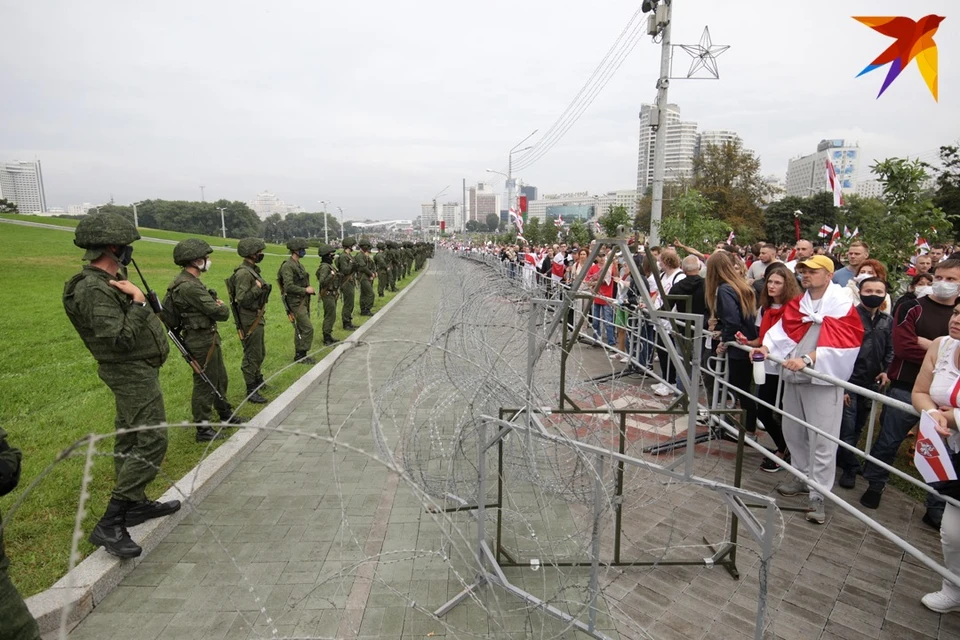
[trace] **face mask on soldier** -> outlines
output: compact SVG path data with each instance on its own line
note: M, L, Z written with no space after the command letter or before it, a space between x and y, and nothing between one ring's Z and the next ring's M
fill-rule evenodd
M258 253L256 256L255 261L256 263L260 263L264 259L265 255L264 253Z
M306 250L304 249L300 249L297 253L300 258L301 258L305 257L306 253Z
M117 260L121 265L125 266L129 265L132 259L133 248L132 244L117 248L119 249L114 255Z
M208 258L203 259L201 264L195 266L202 272L208 272L213 262Z

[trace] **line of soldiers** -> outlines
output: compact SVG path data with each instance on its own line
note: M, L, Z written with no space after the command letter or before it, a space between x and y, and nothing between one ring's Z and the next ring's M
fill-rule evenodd
M357 288L359 288L359 316L372 316L375 299L373 283L376 279L379 297L383 297L385 291L395 291L397 281L422 268L433 252L432 244L422 243L381 241L377 253L372 253L372 243L362 237L359 242L349 235L342 240L340 254L332 245L320 244L318 251L321 262L316 272L317 289L311 286L309 275L301 263L308 246L306 238L294 238L286 244L291 256L281 265L278 276L289 318L295 329L295 361L310 364L316 363L308 354L311 350L314 332L310 314L310 296L319 295L323 318L322 327L323 345L328 346L336 343L333 333L338 298L342 298L340 318L344 331L358 328L352 322L357 303Z
M261 368L265 357L264 315L272 288L260 272L266 243L260 238L245 238L238 243L237 252L243 260L226 281L229 304L200 279L210 269L212 249L203 239L187 239L174 246L173 261L183 269L168 288L163 302L150 290L133 258L133 242L141 238L134 224L119 215L105 212L84 217L76 228L74 243L85 251L83 258L88 264L65 284L63 298L65 312L98 365L98 374L116 398L114 457L116 480L109 504L90 536L90 542L121 558L139 557L142 549L131 539L127 528L181 509L177 499L162 503L148 499L144 490L157 474L167 448L167 430L152 428L167 421L158 374L169 353L169 339L193 369L192 411L198 443L226 437L209 422L215 410L223 423L242 423L226 399L228 379L217 324L233 317L244 351L241 369L250 403L267 403L260 392L266 388ZM352 329L355 286L360 285L360 315L372 315L374 300L373 280L379 276L381 292L387 287L395 291L395 281L423 265L433 249L426 245L383 243L376 257L371 252L371 242L361 239L359 252L353 252L354 238L346 238L335 261L333 247L320 246L321 263L316 275L324 312L324 345L333 343L332 331L338 295L344 297L341 319L345 329ZM307 250L306 240L295 239L286 244L291 254L277 272L282 301L295 330L295 361L309 365L313 333L310 315L310 297L317 294L301 261ZM127 279L127 265L135 266L147 293Z

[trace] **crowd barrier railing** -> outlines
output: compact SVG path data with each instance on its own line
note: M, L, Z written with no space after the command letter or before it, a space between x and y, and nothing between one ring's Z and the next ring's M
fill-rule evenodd
M849 444L817 426L791 415L792 421L892 474L913 486L960 509L960 501L941 494L933 487L869 454L875 433L876 416L883 406L902 411L919 418L919 414L911 405L889 397L882 393L850 383L806 367L801 373L874 401L867 422L867 436L864 450ZM777 463L786 471L820 493L828 501L849 514L891 542L932 571L960 587L960 577L901 537L851 504L777 456L758 442L746 438L743 444ZM651 355L658 348L649 331L653 320L640 309L620 305L616 300L606 299L615 308L626 312L628 320L627 349L622 350L603 341L589 335L580 336L587 342L598 344L606 350L627 358L630 367L666 385L677 395L683 392L674 381L665 379L654 370L652 358L645 360L639 357L644 346ZM709 405L700 404L706 410L722 408L729 397L740 394L782 416L788 415L778 406L782 387L778 389L776 406L734 386L728 379L727 355L710 357L705 368L713 383L713 389L708 389ZM561 281L559 288L550 277L537 273L532 281L524 280L519 269L511 270L508 263L493 255L471 253L468 257L486 263L503 276L515 278L523 289L558 298L570 289ZM739 425L730 423L722 414L711 414L708 419L735 438L741 429ZM671 329L673 339L682 343L688 337L675 329ZM726 347L750 351L750 348L731 341ZM581 305L573 305L574 313L586 313ZM782 367L783 360L768 355L771 361ZM591 320L598 321L602 327L608 322L602 318L597 319L591 315ZM591 292L585 292L591 298L596 296Z

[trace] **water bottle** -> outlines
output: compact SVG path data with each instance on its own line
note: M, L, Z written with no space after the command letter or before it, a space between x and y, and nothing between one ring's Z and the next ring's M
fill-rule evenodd
M765 359L762 353L755 353L752 355L753 369L753 378L756 385L759 386L764 385L766 380L765 365Z

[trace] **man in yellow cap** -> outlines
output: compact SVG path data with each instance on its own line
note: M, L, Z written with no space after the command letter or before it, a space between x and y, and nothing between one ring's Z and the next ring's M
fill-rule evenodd
M844 381L851 377L863 338L863 325L855 308L840 286L831 282L835 265L828 257L817 255L798 263L796 269L806 293L785 303L781 319L765 334L762 346L754 352L775 356L783 360L781 376L783 383L783 433L790 452L792 465L820 487L809 486L799 478L793 478L777 487L781 495L792 496L808 492L809 504L806 519L816 524L825 523L824 490L829 492L834 484L837 444L816 434L798 421L810 424L835 437L839 437L843 408L843 389L833 384L813 378L803 372L813 370Z

